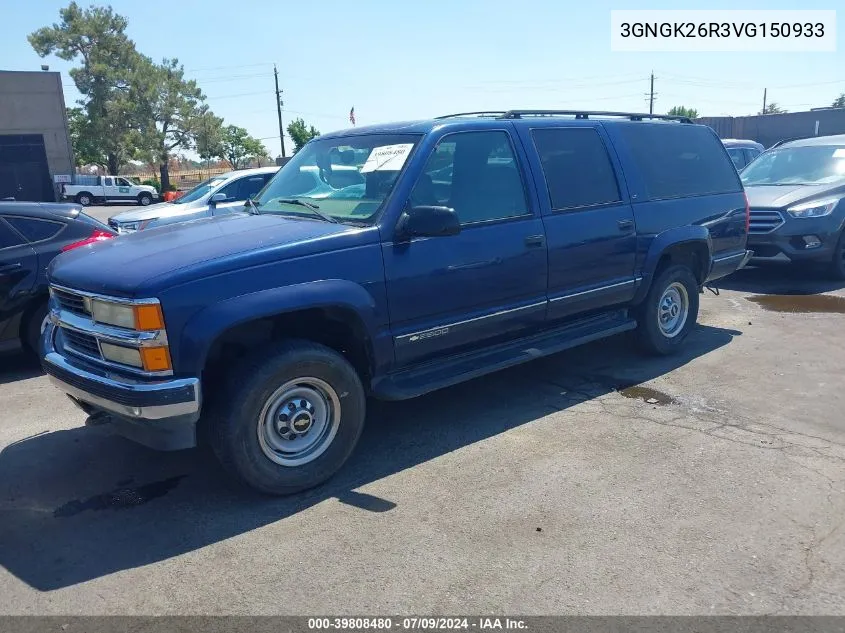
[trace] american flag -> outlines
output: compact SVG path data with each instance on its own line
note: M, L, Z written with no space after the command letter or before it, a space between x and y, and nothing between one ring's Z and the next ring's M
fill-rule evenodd
M354 106L350 109L349 118L350 123L354 126L356 122L355 117L355 111Z

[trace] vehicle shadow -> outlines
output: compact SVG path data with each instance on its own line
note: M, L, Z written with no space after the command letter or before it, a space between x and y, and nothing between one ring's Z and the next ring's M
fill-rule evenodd
M760 294L795 295L807 295L816 294L838 290L845 288L845 281L837 281L827 277L825 271L816 267L787 264L773 263L763 266L747 267L716 281L712 284L715 288Z
M0 353L0 385L17 381L36 377L43 374L40 364L37 359L18 351Z
M607 393L653 379L728 344L739 331L701 325L692 332L684 352L674 357L649 358L639 355L628 336L618 336L453 387L410 401L395 403L371 402L367 426L353 457L333 479L316 489L288 498L263 497L233 482L203 449L160 454L107 434L103 427L85 427L42 434L6 447L0 454L0 565L37 590L49 591L171 558L282 520L332 497L366 511L389 513L397 504L356 489L450 452Z

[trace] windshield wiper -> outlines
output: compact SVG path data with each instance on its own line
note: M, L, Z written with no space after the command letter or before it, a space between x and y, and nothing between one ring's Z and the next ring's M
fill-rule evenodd
M259 203L256 203L252 198L248 198L244 205L250 214L256 215L260 214Z
M296 205L302 206L310 210L313 214L330 223L338 223L338 220L331 216L320 211L318 205L295 198L285 198L276 200L280 203Z

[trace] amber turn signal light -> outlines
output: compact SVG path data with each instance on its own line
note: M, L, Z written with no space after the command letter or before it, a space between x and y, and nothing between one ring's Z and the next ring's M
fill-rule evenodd
M163 371L172 369L168 347L142 347L140 350L144 371Z
M143 304L134 306L136 329L143 331L158 330L164 329L164 322L160 304Z

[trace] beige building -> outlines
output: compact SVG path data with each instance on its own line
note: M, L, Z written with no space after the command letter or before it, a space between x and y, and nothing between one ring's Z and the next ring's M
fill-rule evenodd
M60 72L0 71L0 199L12 197L18 200L56 200L60 185L55 182L74 173L74 165Z

